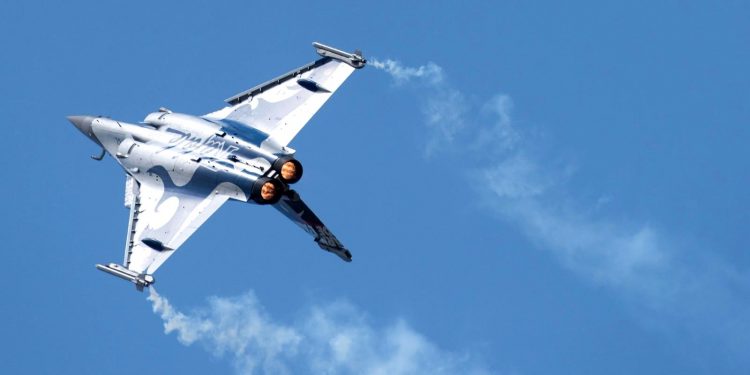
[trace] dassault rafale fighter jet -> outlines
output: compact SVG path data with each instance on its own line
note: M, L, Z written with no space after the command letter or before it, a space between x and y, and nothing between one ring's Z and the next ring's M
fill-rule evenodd
M227 106L215 112L200 116L175 113L163 108L149 115L138 125L97 116L73 116L67 117L81 132L102 148L101 155L91 157L100 161L107 152L126 172L125 206L130 209L123 264L96 264L97 269L132 282L140 291L154 282L153 274L201 225L229 199L262 205L271 205L310 234L321 248L335 254L345 261L351 261L352 255L302 200L299 194L289 187L302 178L302 167L289 143L354 70L364 67L366 62L359 51L349 53L318 43L312 43L321 59L226 99Z

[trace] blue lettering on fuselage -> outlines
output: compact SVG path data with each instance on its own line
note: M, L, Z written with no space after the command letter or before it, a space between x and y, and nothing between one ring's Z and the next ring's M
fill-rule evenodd
M183 152L183 154L194 153L204 157L225 158L230 154L240 149L233 145L228 145L224 139L216 135L212 135L205 139L198 136L194 136L190 133L184 132L174 129L168 129L168 132L177 134L176 136L168 141L168 145L165 149L175 148Z

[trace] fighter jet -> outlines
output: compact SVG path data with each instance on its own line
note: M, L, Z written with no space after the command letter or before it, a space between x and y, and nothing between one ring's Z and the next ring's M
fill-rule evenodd
M367 64L360 51L349 53L315 42L313 46L322 58L226 99L227 106L214 112L200 116L177 113L165 108L147 115L143 122L134 124L99 116L69 116L68 120L85 135L102 148L101 155L91 157L100 161L107 153L121 166L126 175L125 192L125 207L130 209L123 263L96 264L97 269L132 282L140 292L154 282L154 273L205 221L230 199L255 204L272 206L311 235L318 246L348 262L352 260L351 254L291 187L302 178L303 168L289 144L327 100L355 70L362 68Z

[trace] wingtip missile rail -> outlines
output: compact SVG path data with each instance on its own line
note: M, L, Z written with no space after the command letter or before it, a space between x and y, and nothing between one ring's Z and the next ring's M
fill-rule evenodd
M109 274L134 283L136 287L139 291L142 291L144 287L148 287L156 281L152 275L144 274L140 274L114 263L110 263L106 265L96 264L96 268Z
M348 64L353 67L357 69L361 69L366 65L367 61L362 55L360 51L355 51L355 53L350 53L337 49L333 47L322 44L318 42L314 42L313 45L320 56L332 58L343 62Z

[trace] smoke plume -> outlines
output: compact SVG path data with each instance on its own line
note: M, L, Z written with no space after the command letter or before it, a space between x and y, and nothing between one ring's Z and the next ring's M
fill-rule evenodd
M440 349L402 320L398 320L383 328L372 327L364 313L348 303L340 301L321 306L313 306L305 310L300 321L285 324L274 320L251 291L236 297L210 297L207 306L187 313L180 312L152 287L147 299L152 302L153 311L163 319L165 334L175 334L180 343L187 346L198 344L217 357L230 359L238 374L290 374L294 373L339 374L488 374L467 355L460 355Z

